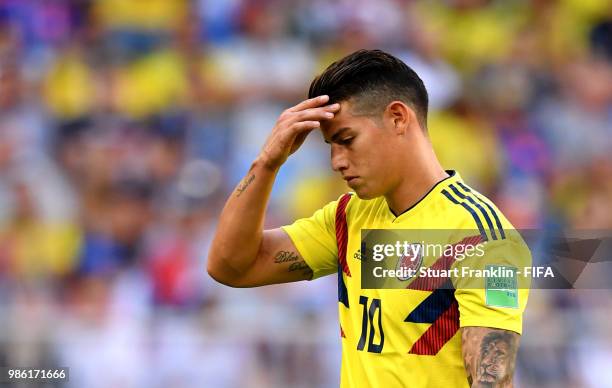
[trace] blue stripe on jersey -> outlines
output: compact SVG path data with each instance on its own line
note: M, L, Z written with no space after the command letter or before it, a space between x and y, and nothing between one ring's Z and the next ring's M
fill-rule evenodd
M466 199L472 204L477 207L483 216L484 216L491 233L493 240L497 240L497 236L495 232L495 229L491 220L488 214L484 208L469 195L465 195L458 190L453 184L448 185L454 193L460 198L465 200Z
M404 322L418 323L433 323L450 307L454 300L454 289L444 288L450 285L448 284L435 290L412 311L409 314L405 319Z
M341 266L338 266L338 301L343 304L348 308L349 308L349 302L347 288L343 278L343 271Z
M479 217L477 214L467 203L459 201L455 198L445 189L443 189L442 192L449 200L455 204L460 205L466 209L472 216L475 221L477 226L484 241L488 241L488 238Z
M471 193L482 203L488 208L493 215L494 218L501 235L501 239L505 239L505 233L499 218L496 212L492 206L486 201L481 197L474 192L467 186L461 182L458 181L457 184L464 190Z

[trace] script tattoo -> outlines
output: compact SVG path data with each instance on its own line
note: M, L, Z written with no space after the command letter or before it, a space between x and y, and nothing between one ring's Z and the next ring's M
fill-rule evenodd
M289 272L300 271L304 275L312 276L313 273L311 269L306 263L306 262L302 260L302 261L295 262L290 265L288 269Z
M296 253L288 251L279 251L276 255L274 259L274 263L278 263L291 262L298 260L298 257Z
M468 372L468 381L472 387L492 388L501 387L505 388L514 386L512 382L519 339L519 335L509 331L498 329L494 329L483 327L466 327L462 329L462 351L467 372Z
M238 192L237 197L239 197L248 187L254 180L255 179L255 175L254 174L247 177L245 178L237 188L236 191Z

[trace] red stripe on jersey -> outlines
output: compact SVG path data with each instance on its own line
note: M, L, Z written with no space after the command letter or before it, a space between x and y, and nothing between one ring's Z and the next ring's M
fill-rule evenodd
M459 329L459 314L458 303L453 296L453 301L446 310L439 315L432 324L418 340L413 345L408 354L427 355L436 355L440 350L455 334ZM443 286L447 288L449 278L424 276L416 279L407 286L408 289L430 291L434 291ZM448 270L453 263L454 257L450 255L442 255L430 268L437 270L443 269ZM475 245L484 241L481 235L474 235L466 238L454 245ZM426 300L421 303L426 303L427 299Z
M346 207L351 197L351 195L347 193L342 196L337 206L336 217L336 237L338 248L338 255L339 265L347 276L351 276L346 257L348 241L348 230L346 216Z
M459 329L459 311L457 302L455 299L449 307L425 332L413 345L408 354L425 355L436 355L441 349L455 334Z

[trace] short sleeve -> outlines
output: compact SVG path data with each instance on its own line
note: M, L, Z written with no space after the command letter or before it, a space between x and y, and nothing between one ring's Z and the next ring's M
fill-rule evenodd
M313 272L313 276L312 280L324 276L337 272L338 264L338 249L335 234L335 214L338 201L333 201L317 211L310 217L297 220L294 223L281 227L289 236L299 252Z
M455 296L459 304L460 320L460 327L471 326L479 326L510 330L522 334L522 317L528 300L530 283L529 279L524 276L524 268L531 265L531 255L528 247L516 231L511 231L512 236L503 240L490 241L485 244L484 253L481 257L471 257L463 261L454 263L453 267L458 268L461 275L456 284Z

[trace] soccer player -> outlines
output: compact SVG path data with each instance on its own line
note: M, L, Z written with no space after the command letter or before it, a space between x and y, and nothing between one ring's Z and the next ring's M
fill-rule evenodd
M529 252L508 221L490 201L463 182L457 172L444 170L438 161L428 137L427 126L428 95L422 81L412 69L393 56L378 50L360 50L332 64L311 83L308 99L282 112L263 148L244 179L231 195L222 211L208 260L208 272L217 281L233 287L248 287L313 279L334 273L338 276L339 317L342 346L341 387L511 387L524 310L527 300L527 289L504 290L503 296L483 287L450 288L425 282L425 286L400 289L366 289L361 287L361 229L476 230L475 242L486 242L496 262L515 267L530 260ZM319 128L330 145L332 169L342 175L353 191L326 205L310 217L278 229L263 230L264 214L276 174L290 155L297 150L310 132ZM429 265L455 266L443 257ZM495 243L511 247L495 251Z

